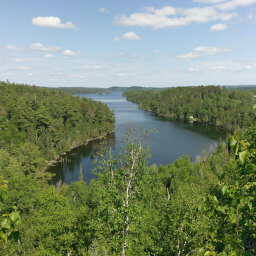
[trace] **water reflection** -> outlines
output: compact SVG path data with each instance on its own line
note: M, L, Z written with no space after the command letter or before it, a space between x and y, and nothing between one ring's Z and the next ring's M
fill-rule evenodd
M106 150L114 147L115 143L115 134L110 134L104 140L99 140L91 141L87 144L74 149L61 157L60 162L58 162L54 165L50 166L49 171L55 174L51 182L53 184L62 183L66 183L68 184L73 181L79 180L79 172L82 167L82 173L85 181L89 181L96 176L90 171L93 169L94 161L95 160L106 153Z
M192 121L194 122L183 120L179 120L172 118L170 118L154 114L152 114L156 119L165 122L172 122L175 127L182 129L187 129L196 133L207 136L207 137L212 139L215 140L224 140L226 136L225 130L224 132L223 130L217 128L212 125L207 125L197 121Z

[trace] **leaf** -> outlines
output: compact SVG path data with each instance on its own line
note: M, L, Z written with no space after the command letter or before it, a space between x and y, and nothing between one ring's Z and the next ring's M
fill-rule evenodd
M2 231L0 231L0 240L3 239L1 240L7 241L7 234Z
M232 149L234 149L237 143L237 141L233 136L230 141L230 145Z
M16 211L11 213L10 214L9 216L11 220L15 223L20 217L19 213L20 212Z
M241 152L239 154L239 158L242 163L243 164L244 164L246 159L247 159L248 155L248 152L246 151Z
M5 229L10 229L10 221L6 218L1 222L0 226Z
M227 186L223 186L222 188L222 192L224 196L225 195L228 189L228 187Z
M226 210L225 207L220 207L220 206L216 208L216 210L225 214L226 214Z
M229 212L228 214L229 216L230 222L233 224L235 224L237 221L236 215Z
M4 191L1 191L0 189L0 201L3 202L5 197L5 195Z
M204 255L205 256L215 256L217 254L214 252L207 251Z

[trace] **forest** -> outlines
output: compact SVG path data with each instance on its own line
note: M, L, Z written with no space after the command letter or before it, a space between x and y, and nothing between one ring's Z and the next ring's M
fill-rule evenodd
M155 135L142 129L132 130L126 135L123 147L117 155L107 152L105 157L97 162L94 171L98 178L86 184L82 179L69 185L55 186L49 184L49 176L43 169L46 160L55 159L58 155L84 142L89 138L98 136L112 131L114 126L114 115L104 104L84 98L75 97L64 92L16 84L0 83L0 255L60 256L64 255L91 256L121 255L126 256L142 255L177 256L189 255L208 256L226 256L255 255L256 249L256 129L253 125L255 120L252 95L248 92L230 91L217 87L204 88L200 87L182 89L178 88L158 92L142 91L125 93L129 100L144 103L140 107L167 115L179 114L178 118L187 118L190 114L202 121L213 121L214 115L216 124L229 129L242 128L232 133L226 142L220 141L216 151L208 155L204 154L194 163L189 156L183 156L165 166L148 166L147 160L151 157L149 149L145 144L146 137ZM228 123L223 123L224 116L228 116ZM204 108L207 114L200 113ZM204 120L207 115L212 119ZM194 105L195 101L202 107ZM188 112L185 116L185 107Z
M56 89L73 94L92 94L99 93L99 94L103 93L107 93L123 91L130 90L152 90L158 89L160 88L155 88L149 87L151 88L137 86L127 87L122 87L114 86L112 87L107 88L83 87L60 87L56 88Z
M129 100L138 104L140 108L160 114L164 116L180 119L200 121L220 127L229 131L233 131L241 128L245 128L249 126L255 125L255 113L253 109L256 100L254 91L250 90L246 91L230 89L218 86L199 86L197 87L183 87L171 88L159 91L157 90L153 91L149 90L145 91L128 91L124 92L124 96Z
M74 97L66 93L56 90L49 90L32 86L3 83L0 84L0 148L10 151L17 150L15 151L25 150L29 151L29 147L35 147L40 151L40 155L47 160L51 160L77 146L83 144L90 138L96 138L114 130L114 115L105 104L100 103L87 98Z

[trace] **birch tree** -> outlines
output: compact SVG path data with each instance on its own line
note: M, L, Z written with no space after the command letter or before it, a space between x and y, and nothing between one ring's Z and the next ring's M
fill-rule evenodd
M124 256L131 255L146 255L146 250L149 250L148 245L152 245L151 250L154 246L153 243L154 238L150 237L150 232L144 231L150 228L153 222L153 215L157 216L157 213L153 213L154 209L151 206L157 195L157 189L155 189L154 176L150 173L150 169L147 165L147 160L149 156L149 150L145 146L144 139L149 134L143 130L136 130L126 136L125 145L121 153L114 157L110 152L108 160L104 160L97 168L100 183L97 187L100 199L97 208L95 217L96 221L95 225L96 229L97 239L109 243L109 255L120 255Z

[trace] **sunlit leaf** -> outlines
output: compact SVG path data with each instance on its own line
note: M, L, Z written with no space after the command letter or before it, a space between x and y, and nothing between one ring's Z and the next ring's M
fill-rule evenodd
M230 141L230 145L232 149L234 149L237 143L237 141L233 136Z
M246 151L241 152L239 154L239 158L242 163L243 164L244 164L246 159L247 159L248 155L248 152Z
M14 222L16 222L20 216L18 211L14 211L16 212L9 213L11 214L9 215L11 220Z

